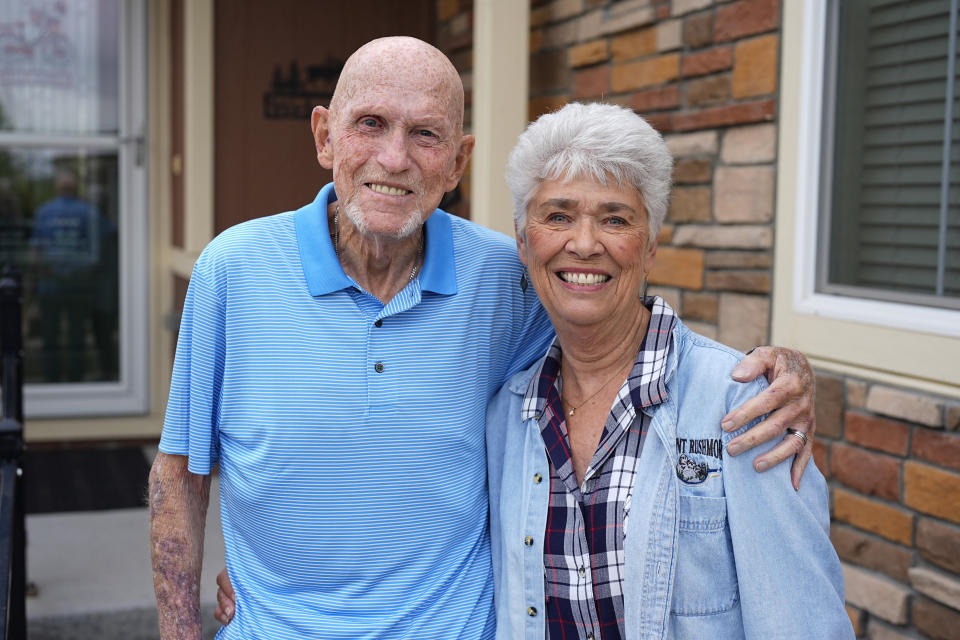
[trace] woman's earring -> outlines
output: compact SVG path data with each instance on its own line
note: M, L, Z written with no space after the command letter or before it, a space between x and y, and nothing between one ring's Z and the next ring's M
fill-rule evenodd
M522 291L525 292L528 286L528 282L527 273L526 267L524 265L523 269L519 284Z

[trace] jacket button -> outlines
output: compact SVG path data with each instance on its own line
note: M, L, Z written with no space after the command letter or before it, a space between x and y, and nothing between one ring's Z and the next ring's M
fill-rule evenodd
M537 614L537 609L534 607L528 607L527 614L531 617L535 617Z
M384 364L381 362L377 362L374 366L374 370L378 373L382 373L385 369Z
M542 475L538 473L534 473L533 479L536 484L540 484L542 481Z
M534 540L531 536L526 536L524 539L524 544L529 547L533 546Z

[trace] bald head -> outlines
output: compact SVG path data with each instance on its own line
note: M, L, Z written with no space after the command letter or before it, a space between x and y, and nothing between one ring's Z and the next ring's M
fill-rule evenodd
M450 121L455 125L458 134L462 132L464 99L462 82L458 73L448 58L440 51L428 43L412 37L396 36L377 39L365 44L350 56L341 73L329 109L335 113L343 111L343 105L348 103L357 91L374 86L390 87L395 86L399 89L418 92L435 97L442 104L448 105Z
M338 207L361 236L397 239L409 238L437 208L444 193L456 188L473 148L473 136L463 134L463 90L461 81L451 62L437 49L420 40L407 37L392 37L371 41L353 54L343 68L329 109L315 106L310 120L320 166L332 170Z

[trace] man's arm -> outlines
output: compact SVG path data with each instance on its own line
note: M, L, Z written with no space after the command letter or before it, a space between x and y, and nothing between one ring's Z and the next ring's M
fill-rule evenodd
M154 584L157 599L160 634L162 640L200 640L202 634L199 591L205 521L210 489L210 476L194 474L188 471L188 457L159 452L150 472L149 488L151 552Z
M814 375L804 355L799 351L778 347L761 347L754 350L733 370L732 378L740 382L752 380L765 373L771 386L725 416L721 424L724 430L733 431L761 416L768 414L765 420L730 442L727 449L732 456L777 437L782 437L788 426L807 435L806 445L797 437L786 437L776 447L754 459L754 468L758 471L766 471L792 456L791 478L794 488L798 489L804 470L812 455L813 436L816 428L814 409L815 392Z

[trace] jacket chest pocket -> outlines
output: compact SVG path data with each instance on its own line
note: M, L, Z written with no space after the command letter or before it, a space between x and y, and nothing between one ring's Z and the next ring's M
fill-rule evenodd
M676 571L670 612L676 616L705 616L723 613L737 605L739 597L734 559L726 513L726 500L721 497L681 496L679 498L679 526Z

